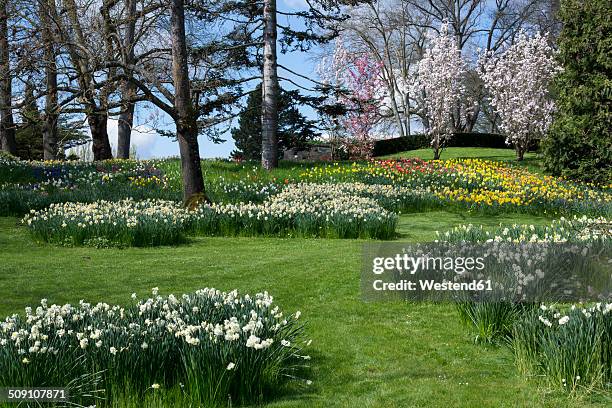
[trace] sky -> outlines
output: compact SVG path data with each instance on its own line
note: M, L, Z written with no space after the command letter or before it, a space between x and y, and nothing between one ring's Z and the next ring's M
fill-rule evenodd
M136 124L132 134L132 144L135 148L137 157L143 159L158 158L179 155L178 143L171 138L160 136L149 126ZM307 76L314 77L317 62L312 57L314 52L304 53L296 52L284 54L278 53L278 62L299 73ZM211 158L228 157L235 148L233 140L229 133L223 137L227 140L220 144L213 143L205 136L199 136L200 155L204 158ZM279 10L294 10L304 8L305 0L280 0L279 5ZM117 120L110 119L108 125L109 139L113 147L117 147ZM157 126L161 128L174 131L174 126L169 118L162 116ZM302 85L311 86L308 81L291 75L292 80ZM303 113L310 118L314 115L310 108L303 108ZM286 89L295 89L284 81L281 85ZM287 26L287 21L280 17L278 22ZM143 111L137 111L136 116L143 116ZM279 76L288 74L279 70Z

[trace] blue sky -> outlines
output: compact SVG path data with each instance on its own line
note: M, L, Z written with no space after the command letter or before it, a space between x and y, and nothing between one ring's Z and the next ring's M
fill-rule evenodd
M178 144L170 138L160 136L151 131L147 126L135 127L132 137L132 142L139 158L144 159L160 157L175 156L179 155ZM292 70L310 77L315 77L315 69L317 62L312 57L314 52L304 53L296 52L284 54L279 53L278 62ZM207 158L216 157L228 157L231 151L236 149L230 134L226 134L225 143L215 144L202 135L199 139L201 157ZM279 5L279 10L293 10L301 8L304 4L303 0L280 0ZM117 136L117 121L110 121L108 127L111 144L116 146ZM158 126L169 130L175 130L170 118L161 117ZM311 86L308 81L291 75L292 80L302 85ZM308 116L314 115L310 109L304 108L302 112ZM282 85L285 89L295 88L285 81ZM285 26L288 22L282 17L279 22ZM287 77L288 73L279 70L279 74Z

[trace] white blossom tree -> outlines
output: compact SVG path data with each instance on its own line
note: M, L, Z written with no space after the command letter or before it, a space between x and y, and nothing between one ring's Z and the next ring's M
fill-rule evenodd
M547 37L539 34L529 37L522 31L518 37L516 42L497 56L486 54L481 58L482 70L482 78L490 95L491 104L500 119L499 129L506 135L506 143L515 147L517 160L523 160L524 154L535 139L544 137L552 121L555 105L549 94L549 88L551 80L561 69L554 57L554 50L549 46Z
M465 81L468 69L466 61L463 59L455 37L449 31L448 24L443 24L438 35L432 38L423 58L419 61L416 67L414 80L411 87L411 92L421 110L421 115L426 119L424 123L426 131L430 136L435 159L439 159L442 150L445 144L453 136L457 116L466 114L468 110L460 108L466 96Z

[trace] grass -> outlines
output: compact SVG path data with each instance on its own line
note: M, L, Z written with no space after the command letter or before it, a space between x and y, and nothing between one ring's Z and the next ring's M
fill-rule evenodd
M77 303L81 298L90 301L123 302L133 291L143 294L158 285L164 294L189 292L201 287L212 286L225 290L236 288L249 293L268 290L286 312L301 310L307 323L307 334L313 339L312 352L313 359L312 386L298 389L272 402L267 407L512 407L581 407L610 406L611 401L598 397L594 400L568 400L564 395L550 392L536 382L523 380L514 366L511 352L507 349L475 345L471 334L465 331L453 306L427 304L383 303L365 303L360 300L359 279L362 240L237 238L196 238L185 246L148 249L129 248L125 250L57 247L33 243L16 218L0 218L0 246L2 253L0 272L0 316L22 311L26 305L34 305L42 298L48 298L50 303ZM425 241L435 238L435 230L444 230L462 222L494 226L501 222L547 223L548 219L523 215L498 217L441 212L402 215L399 230L404 241Z
M442 160L467 158L477 158L485 160L493 160L498 161L511 162L524 167L531 171L540 172L544 172L541 163L536 153L526 153L523 162L516 161L515 151L511 149L481 148L468 148L450 147L443 150L441 157ZM381 157L386 159L409 158L420 158L424 160L433 160L433 151L430 149L418 149L389 155Z

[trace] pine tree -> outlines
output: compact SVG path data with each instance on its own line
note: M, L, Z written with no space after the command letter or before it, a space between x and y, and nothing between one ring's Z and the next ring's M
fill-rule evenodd
M45 124L45 120L39 109L34 93L34 85L28 80L25 85L23 100L24 98L24 103L20 110L20 122L16 127L16 140L17 156L26 160L41 160L44 158L43 147L43 131ZM81 121L76 122L80 124L76 126L63 119L58 119L58 142L57 151L54 156L62 159L64 150L87 142L89 138L83 131L80 126Z
M296 101L297 91L285 91L281 89L278 108L278 140L279 144L278 157L282 157L284 149L305 147L307 143L319 136L315 128L314 121L308 119L300 112ZM238 122L239 127L232 130L232 135L237 149L232 153L232 157L255 161L261 159L262 143L262 128L261 113L262 107L261 84L249 95L246 107L241 111Z

